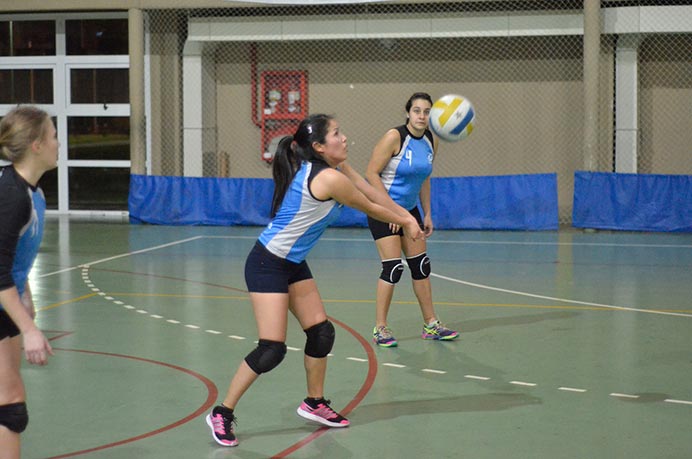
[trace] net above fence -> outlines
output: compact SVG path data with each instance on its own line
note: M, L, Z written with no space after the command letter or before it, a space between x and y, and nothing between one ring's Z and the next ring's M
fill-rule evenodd
M335 114L349 140L349 160L363 173L374 145L387 129L405 122L404 103L413 92L424 91L436 98L453 92L472 100L478 115L472 135L458 143L442 143L434 168L434 177L482 176L557 173L560 223L570 222L574 172L584 168L584 83L583 2L566 0L518 2L437 2L401 4L294 6L212 9L146 10L148 69L151 107L149 112L150 174L213 177L268 178L271 174L268 161L279 137L291 132L303 113ZM692 162L688 161L692 118L692 65L688 55L692 33L678 18L690 14L688 3L602 2L598 82L597 140L594 170L610 172L623 167L646 173L692 173Z

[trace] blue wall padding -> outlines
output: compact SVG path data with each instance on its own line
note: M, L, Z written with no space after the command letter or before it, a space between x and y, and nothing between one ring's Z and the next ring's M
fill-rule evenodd
M131 178L128 204L131 222L170 225L265 225L269 218L273 188L272 179L197 178L193 177L149 176L132 174Z
M692 232L692 176L686 175L631 174L576 171L574 185L573 226L583 228L641 231L672 232Z
M536 174L443 178L433 178L431 182L432 212L436 229L483 229L506 230L553 230L558 228L557 174L552 173Z
M433 218L437 229L488 229L541 230L556 229L558 224L557 185L557 174L532 174L482 177L433 178L431 183ZM173 225L265 225L269 220L270 205L273 191L272 179L228 178L200 178L132 175L130 185L129 208L131 222ZM345 207L335 226L367 226L365 214Z

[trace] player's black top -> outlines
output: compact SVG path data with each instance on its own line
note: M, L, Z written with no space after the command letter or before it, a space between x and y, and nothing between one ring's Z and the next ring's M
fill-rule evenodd
M42 238L45 208L45 199L40 188L32 186L21 177L11 165L0 169L0 291L16 286L21 296L25 288L25 284L37 253Z

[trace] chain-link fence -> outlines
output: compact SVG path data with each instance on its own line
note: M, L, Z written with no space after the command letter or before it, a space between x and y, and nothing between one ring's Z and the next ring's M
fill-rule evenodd
M413 92L426 91L434 98L450 93L462 94L473 102L478 115L472 136L458 143L442 143L434 170L436 177L546 173L557 172L560 223L570 223L574 172L584 168L583 2L570 0L521 1L493 1L263 7L187 10L148 10L146 15L150 101L150 174L270 178L267 156L280 136L289 133L303 113L328 113L336 116L349 140L349 161L363 173L373 147L386 130L405 121L404 103ZM669 14L660 16L662 22L642 31L639 14L650 2L602 2L602 29L600 54L597 169L612 172L620 156L635 155L636 173L692 173L689 148L692 143L692 34L670 33ZM635 121L627 124L617 115L627 107L635 109ZM622 151L621 135L635 139L636 151ZM618 79L636 82L631 91L618 93ZM623 65L618 57L634 51L635 65ZM651 8L667 4L659 0Z

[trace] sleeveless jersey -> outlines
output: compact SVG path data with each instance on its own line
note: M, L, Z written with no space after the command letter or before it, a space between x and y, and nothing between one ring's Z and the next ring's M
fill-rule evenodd
M32 187L18 174L11 165L0 170L0 231L0 291L15 286L21 296L24 292L26 282L38 252L43 233L46 202L42 190L38 187Z
M413 136L405 125L397 127L401 139L399 152L391 158L379 175L385 188L394 202L409 210L416 207L422 183L431 175L434 154L432 133L426 129L423 136L419 137Z
M269 250L272 254L295 263L304 261L308 253L314 246L329 224L337 219L343 206L333 199L319 200L312 195L309 188L312 179L321 171L329 166L325 164L304 161L290 184L282 203L276 215L261 234L258 241Z

